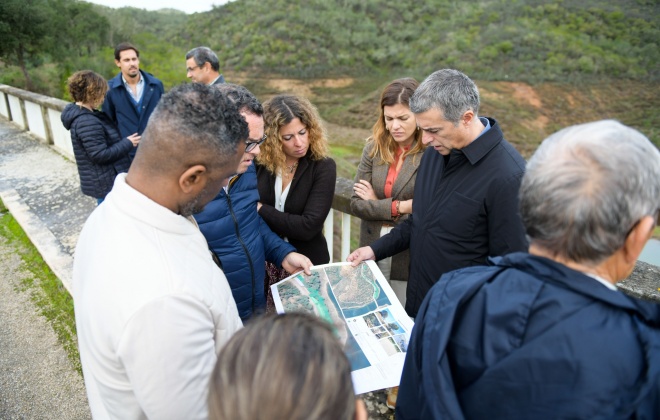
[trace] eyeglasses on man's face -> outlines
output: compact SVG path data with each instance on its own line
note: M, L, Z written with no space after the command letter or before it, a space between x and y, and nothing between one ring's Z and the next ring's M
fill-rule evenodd
M249 152L256 148L257 146L261 144L267 139L267 135L265 133L264 135L260 140L256 140L248 139L245 142L246 145L245 152Z
M202 68L199 66L196 66L192 67L187 67L186 69L188 74L189 73L190 73L197 69L198 69Z

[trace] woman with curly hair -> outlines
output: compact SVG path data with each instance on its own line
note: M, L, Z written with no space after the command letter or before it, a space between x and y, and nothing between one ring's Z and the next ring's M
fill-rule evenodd
M108 87L106 80L100 75L90 70L84 70L75 73L69 78L67 84L69 92L75 102L67 105L62 113L61 119L65 128L70 131L73 148L78 170L83 194L94 197L99 205L113 186L116 175L128 171L131 161L129 157L129 152L138 145L140 138L136 133L126 138L122 138L115 124L103 113L98 111L98 107L103 103Z
M422 131L418 130L415 117L409 107L410 98L419 84L414 78L401 78L393 81L384 88L380 100L380 115L373 127L372 136L368 138L357 170L351 203L351 210L362 219L360 233L360 247L369 245L407 218L412 212L413 194L416 175L424 148L421 138ZM405 305L405 296L409 267L409 252L405 251L378 262L379 267L392 286L401 303Z
M322 232L324 222L331 208L334 193L336 177L336 164L328 155L328 145L324 129L316 108L305 98L292 95L278 95L264 104L264 113L266 140L261 146L261 152L257 159L257 167L258 187L261 201L258 205L258 212L271 229L277 234L289 241L298 251L309 258L316 265L330 262L328 245Z

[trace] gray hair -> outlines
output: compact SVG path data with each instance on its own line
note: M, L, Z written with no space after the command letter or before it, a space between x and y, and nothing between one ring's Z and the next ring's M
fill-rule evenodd
M161 173L176 170L187 165L203 162L215 166L231 162L235 155L240 142L248 138L249 133L247 124L234 103L223 96L217 89L201 84L194 83L176 86L161 98L150 118L141 140L134 163L152 171Z
M267 316L253 320L233 336L221 351L210 380L209 403L209 419L216 420L285 419L354 420L356 408L354 390L351 378L350 364L329 324L313 316L301 313L291 313L277 316Z
M641 218L647 215L655 215L660 208L660 151L641 133L612 119L569 127L554 134L542 143L528 163L520 191L520 207L522 219L531 242L554 254L579 263L597 265L620 249L630 231Z
M245 111L259 116L263 116L264 110L262 105L253 93L243 86L229 83L223 83L225 84L215 85L214 88L219 90L223 95L236 105L241 112Z
M187 59L194 58L196 65L200 67L204 65L207 61L211 66L214 71L219 72L220 67L218 58L215 52L213 52L210 48L203 46L193 48L193 49L187 52L185 58Z
M423 113L434 107L442 112L445 119L457 125L466 111L472 110L477 118L480 102L479 92L475 83L467 76L458 70L450 69L442 69L431 74L417 87L410 101L410 110L416 114Z

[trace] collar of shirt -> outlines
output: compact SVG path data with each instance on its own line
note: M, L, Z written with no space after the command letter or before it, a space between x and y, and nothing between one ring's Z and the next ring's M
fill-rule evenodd
M209 83L208 82L208 86L210 86L216 83L216 81L222 77L222 74L219 75L219 76L214 79L214 80Z
M133 91L125 78L123 74L121 75L123 84L126 89L136 102L138 102L141 97L143 91L144 85L144 78L142 75L141 71L137 74L139 74L139 79L137 83L136 90L137 94L135 95L134 96Z
M484 128L478 137L467 146L459 150L459 152L463 153L471 164L474 165L497 145L502 140L497 136L487 136L485 135L493 126L488 118L481 117L479 118L484 127Z
M240 174L236 174L229 178L227 185L223 187L223 189L227 195L229 189L238 178Z
M410 150L411 146L406 146L402 149L399 147L396 148L394 156L396 162L401 155L405 152L407 152Z
M597 275L590 273L583 272L583 274L584 274L592 278L602 284L609 289L614 291L618 290L616 286L603 278Z

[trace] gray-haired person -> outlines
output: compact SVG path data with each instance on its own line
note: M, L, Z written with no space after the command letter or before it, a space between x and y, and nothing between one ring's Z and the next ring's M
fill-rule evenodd
M150 119L140 141L141 145L127 174L118 174L112 190L85 223L76 248L73 273L74 303L81 360L92 416L96 419L191 418L206 418L208 382L218 353L223 345L242 324L226 277L214 262L204 237L191 216L202 209L227 183L243 155L249 127L235 105L216 89L198 84L184 84L173 89L162 97Z
M518 210L518 192L525 165L523 158L505 139L498 123L494 119L478 116L480 101L477 86L464 74L456 70L444 69L435 72L426 78L416 90L410 101L410 109L415 115L419 129L423 131L422 142L428 146L422 157L415 184L412 214L389 233L368 246L357 249L347 259L355 265L365 259L381 260L410 248L410 269L406 295L406 311L411 317L415 317L423 299L442 274L463 267L486 264L488 257L527 250L527 244Z
M208 85L213 85L225 83L225 79L220 72L220 66L218 57L209 47L201 46L188 51L186 55L186 75L195 83L200 83Z
M436 418L505 419L511 418L660 419L660 305L631 298L617 290L615 284L628 276L658 222L660 211L660 151L639 132L612 120L579 125L564 129L546 139L529 161L520 192L520 206L523 223L531 242L529 253L516 253L494 259L494 266L466 268L444 275L431 290L418 313L404 367L396 410L398 419Z

